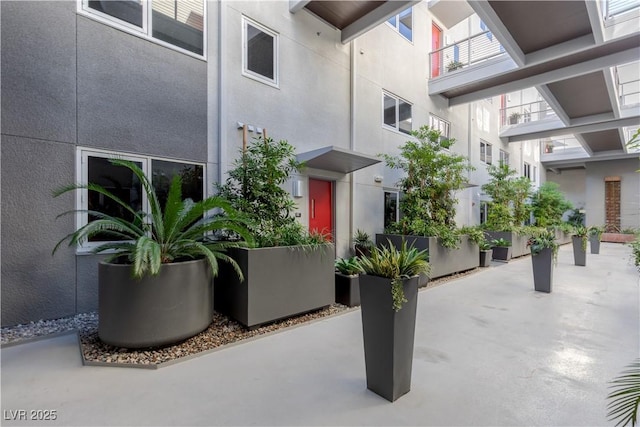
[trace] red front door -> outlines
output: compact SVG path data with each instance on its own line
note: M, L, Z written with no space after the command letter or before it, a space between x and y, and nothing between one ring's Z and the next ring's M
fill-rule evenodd
M309 179L309 230L312 232L318 232L327 236L327 239L332 240L333 227L332 186L332 182L328 181L313 179Z
M442 47L442 30L436 25L432 23L432 47L431 52L435 52ZM441 62L441 58L442 52L437 52L439 53L431 55L431 76L432 78L436 77L440 75Z

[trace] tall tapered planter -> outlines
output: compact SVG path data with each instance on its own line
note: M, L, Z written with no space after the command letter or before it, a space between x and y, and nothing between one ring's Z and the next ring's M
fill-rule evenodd
M213 299L213 282L211 270L206 260L200 260L163 264L158 275L136 279L132 277L132 265L100 263L98 272L99 278L99 318L98 335L103 342L117 347L138 348L167 345L180 341L195 335L207 328L212 321L214 312Z
M532 254L532 262L534 281L534 287L535 291L550 293L552 291L553 277L553 250L550 248L546 248L541 250L538 254Z
M577 266L586 266L586 249L582 245L582 237L577 236L573 236L572 239L574 259L574 264Z
M417 304L418 277L403 280L404 295L407 301L398 312L394 311L391 289L391 279L368 275L360 275L360 292L365 358L367 388L379 395L392 402L410 391Z
M600 241L597 236L590 236L589 240L590 246L590 250L591 254L599 254L600 248Z

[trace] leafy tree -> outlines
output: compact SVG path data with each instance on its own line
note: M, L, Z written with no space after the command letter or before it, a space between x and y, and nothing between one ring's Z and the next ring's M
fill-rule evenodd
M512 230L514 226L521 226L528 217L530 212L530 208L526 202L530 194L531 188L531 184L529 179L525 177L515 177L516 173L515 169L510 169L507 164L500 164L499 166L489 165L488 172L491 177L490 181L482 186L481 189L493 199L489 204L488 217L484 227L491 230L504 231L508 231Z
M513 212L514 224L517 226L522 226L527 219L529 219L531 211L531 205L527 201L531 195L532 188L531 185L531 181L526 177L517 177L513 182L514 195L513 202Z
M402 234L435 235L439 237L443 233L455 229L455 216L457 200L454 193L464 188L468 181L465 172L473 169L466 157L447 151L455 143L454 139L442 138L440 131L424 126L412 132L416 140L407 141L400 149L400 156L380 155L389 167L405 171L405 175L398 183L405 195L400 204L403 216L396 230Z
M532 195L532 210L536 221L536 225L543 227L557 225L561 223L563 214L568 210L573 208L572 203L565 198L563 194L559 189L559 184L548 181L541 185L537 192Z

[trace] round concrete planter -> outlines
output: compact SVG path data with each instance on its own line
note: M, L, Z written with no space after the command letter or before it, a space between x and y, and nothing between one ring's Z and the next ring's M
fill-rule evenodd
M552 291L553 277L553 250L550 248L546 248L536 255L532 254L532 263L534 279L534 287L535 291L549 293Z
M392 307L393 301L391 291L391 279L363 274L360 278L360 294L364 344L367 388L379 395L392 402L410 391L418 291L418 277L403 280L403 288L405 297L407 301L403 304L402 309L396 312Z
M180 341L195 335L208 327L213 318L213 283L211 270L207 261L203 259L162 265L159 274L155 276L146 276L141 279L132 278L132 265L99 263L99 321L98 334L101 340L107 344L128 348L141 348L166 345Z

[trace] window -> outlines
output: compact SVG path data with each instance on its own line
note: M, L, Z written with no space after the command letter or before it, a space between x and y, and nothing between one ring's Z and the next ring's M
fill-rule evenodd
M275 86L278 86L278 34L250 20L243 18L243 74L248 76Z
M480 223L481 225L486 223L488 216L488 202L484 201L480 201Z
M384 126L392 128L403 133L410 134L412 130L412 106L407 102L392 95L385 93L383 95L383 122Z
M535 166L533 166L532 178L530 179L535 183L537 183L537 167Z
M174 47L204 57L204 42L205 4L204 0L186 0L182 1L164 0L82 0L78 9L88 16L132 33L136 33L165 45Z
M492 148L491 144L481 140L480 145L480 160L485 163L488 164L492 164Z
M509 165L509 153L503 150L500 150L499 155L499 161L501 165Z
M385 230L390 226L395 223L399 220L399 193L396 191L384 191L384 226Z
M399 14L391 17L387 22L390 25L399 33L408 40L412 42L412 29L413 25L412 20L412 8L408 8Z
M531 180L531 165L528 163L524 162L523 169L523 175Z
M429 126L433 129L440 131L442 137L446 138L450 138L450 123L434 115L430 115L429 120Z
M184 199L189 198L195 201L201 201L204 196L204 165L181 162L98 151L80 150L81 183L97 183L114 194L136 211L141 210L148 211L148 203L140 182L134 174L126 168L112 164L108 159L115 158L130 160L139 166L151 180L161 205L165 205L171 181L175 175L181 175L183 180L182 195ZM130 214L119 205L114 203L109 199L93 191L82 190L77 201L80 210L92 210L128 219L132 219ZM96 235L82 246L81 250L91 249L101 242L115 240L112 236ZM82 226L96 217L86 213L79 214L77 224Z

